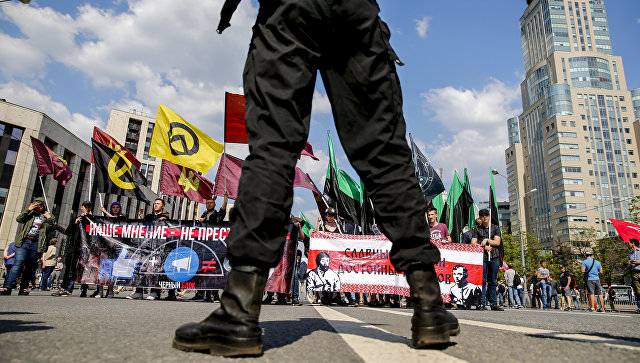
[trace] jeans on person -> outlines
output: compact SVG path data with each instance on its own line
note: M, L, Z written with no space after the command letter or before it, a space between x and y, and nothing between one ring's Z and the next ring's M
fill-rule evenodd
M45 266L42 271L42 275L39 286L39 289L44 289L49 287L50 286L49 282L49 278L55 266Z
M577 296L572 296L572 298L574 306L577 310L581 310L581 307L579 299L580 299L579 295Z
M555 301L554 302L554 305L555 309L559 309L559 304L558 295L551 295L550 298L548 306L549 309L551 306L551 300Z
M36 260L38 244L38 241L24 240L22 245L20 247L16 247L15 252L15 261L5 281L4 287L12 289L16 287L16 281L19 275L22 271L24 266L24 273L21 280L21 287L27 287L32 275L36 269L33 268Z
M503 294L498 292L497 295L499 299L499 303L502 307L504 304L504 296Z
M492 260L483 260L483 282L482 295L483 299L482 303L484 304L488 301L489 305L493 307L497 305L497 293L496 289L497 283L497 276L499 268L500 260L499 258L493 258Z
M542 300L543 308L550 308L551 304L551 287L547 282L546 280L541 280L540 283L541 284Z
M522 289L518 289L514 287L508 287L508 291L509 303L511 307L518 306L522 306L521 301L519 294L520 293Z

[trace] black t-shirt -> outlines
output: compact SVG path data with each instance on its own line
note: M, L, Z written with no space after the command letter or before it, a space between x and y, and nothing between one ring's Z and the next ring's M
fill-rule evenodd
M206 221L215 225L221 225L224 223L224 219L226 215L226 209L221 209L217 211L214 210L211 214L207 214L206 210L201 216L201 218L205 218L205 222Z
M566 271L560 274L560 284L562 287L566 287L567 286L569 277L573 278L573 276L570 272Z
M485 227L484 225L476 226L472 231L472 237L477 239L478 245L485 239L492 239L496 236L501 237L500 228L496 225L490 224L491 231L491 235L489 238L489 226ZM493 247L493 248L490 252L490 259L498 258L500 254L500 250L499 246ZM485 258L486 260L486 253Z

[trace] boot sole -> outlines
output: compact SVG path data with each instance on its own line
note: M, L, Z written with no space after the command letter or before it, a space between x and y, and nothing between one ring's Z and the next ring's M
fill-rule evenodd
M211 355L215 356L234 357L254 357L263 355L263 345L261 336L257 338L246 338L214 336L195 340L186 341L175 337L172 344L173 348L184 351L191 352L207 352Z
M445 344L450 342L450 336L457 336L460 332L460 328L458 324L446 324L446 325L435 327L412 327L412 338L413 347L417 349L423 349L432 347L432 346Z

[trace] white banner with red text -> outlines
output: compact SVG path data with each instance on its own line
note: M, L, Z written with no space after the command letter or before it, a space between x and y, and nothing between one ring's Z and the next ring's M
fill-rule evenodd
M311 291L330 291L409 295L409 287L404 274L395 270L389 259L389 254L392 243L383 235L346 235L315 231L311 235L308 268L307 289ZM441 254L441 259L435 266L440 284L441 292L444 301L464 305L477 305L482 284L483 258L481 246L454 243L444 244L436 242Z

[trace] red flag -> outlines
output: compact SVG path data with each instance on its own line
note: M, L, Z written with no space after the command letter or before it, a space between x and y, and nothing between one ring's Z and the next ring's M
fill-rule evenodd
M313 155L313 149L310 143L308 142L307 141L305 148L303 149L298 157L299 160L301 156L304 155L308 156L317 161L319 159Z
M160 191L164 194L187 198L193 201L204 204L207 198L212 197L213 184L205 178L192 169L177 165L166 160L162 160L160 183Z
M321 194L319 190L317 189L315 185L311 180L309 176L300 169L297 167L295 167L295 178L293 183L293 187L301 187L306 188L310 190L315 193Z
M291 282L293 275L293 270L295 262L297 247L297 243L296 245L297 238L291 239L291 225L285 243L281 259L278 264L274 269L272 274L268 278L264 291L278 292L286 294L290 292Z
M54 179L60 182L63 187L72 176L72 171L65 161L51 150L40 140L31 136L31 140L39 176L44 176L49 174L53 174Z
M224 197L225 187L228 193L228 198L235 200L237 197L238 186L242 168L243 160L234 157L225 153L223 153L219 160L220 160L218 171L216 175L213 195Z
M225 121L224 142L235 143L248 143L248 139L245 120L245 100L244 96L225 92Z
M98 128L94 126L93 139L102 144L105 145L114 150L131 162L137 169L140 169L141 163L134 155L131 151L124 147L119 143L112 137L103 131ZM94 163L93 154L92 152L91 158L91 162Z
M635 224L623 221L609 218L614 227L621 237L625 242L629 242L630 239L636 239L640 240L640 225Z

